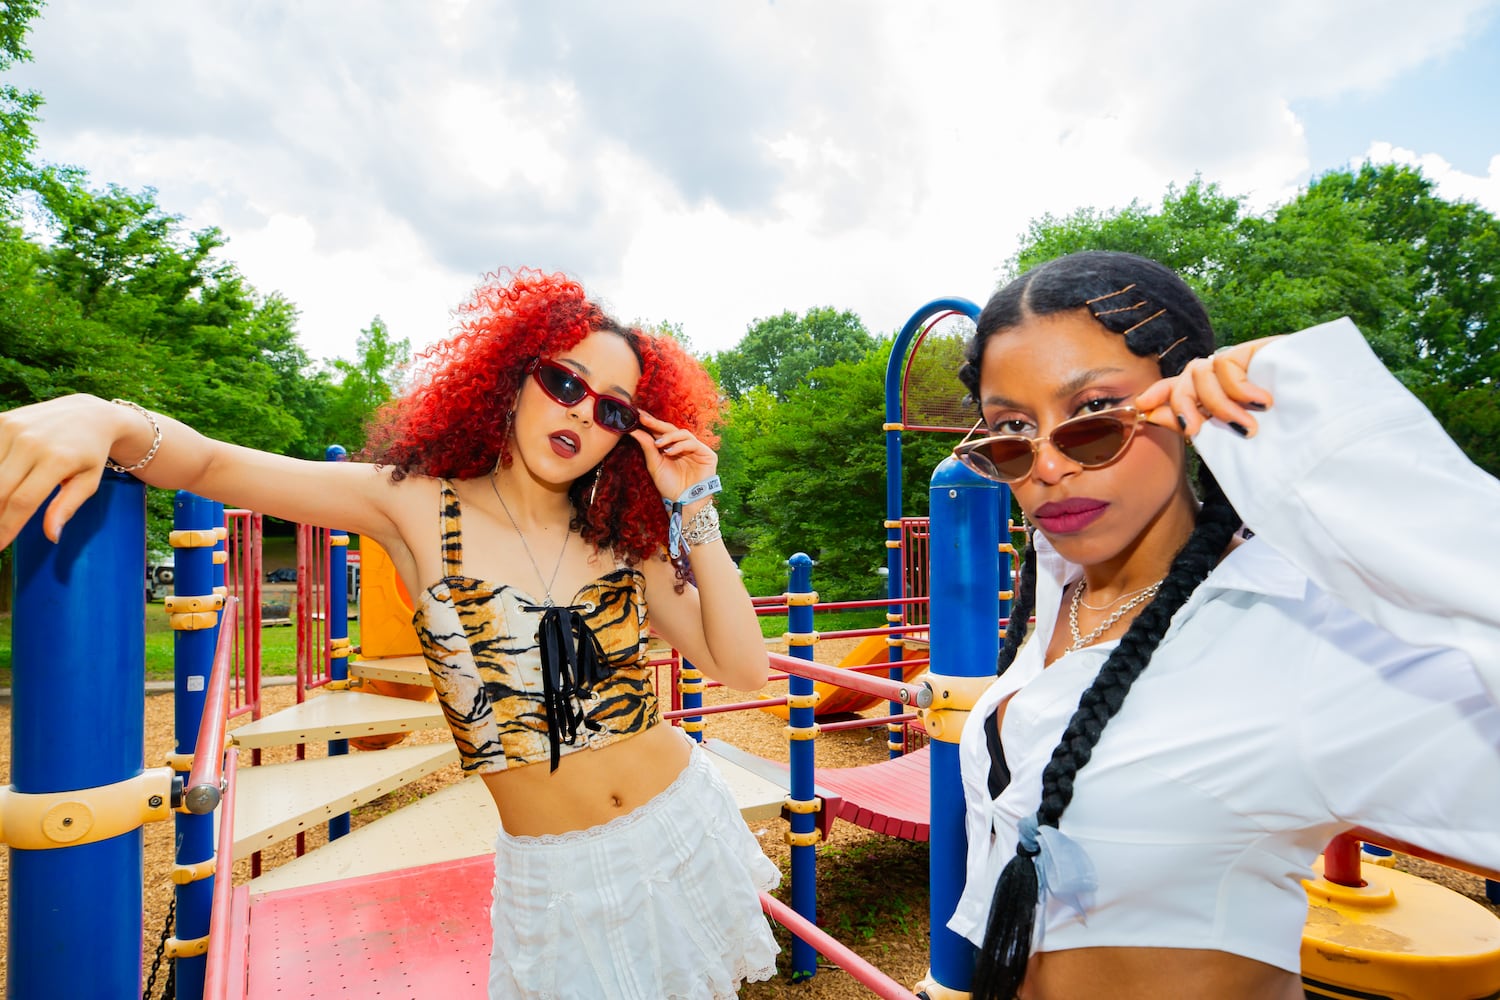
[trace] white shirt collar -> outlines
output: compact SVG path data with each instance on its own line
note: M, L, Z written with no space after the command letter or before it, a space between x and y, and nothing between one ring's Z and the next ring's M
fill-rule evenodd
M1297 600L1305 596L1308 578L1266 543L1257 538L1251 538L1238 546L1216 566L1199 589L1205 593L1212 590L1240 591L1272 597ZM1061 589L1082 576L1082 567L1067 560L1059 554L1042 530L1035 530L1034 537L1039 573L1049 575Z

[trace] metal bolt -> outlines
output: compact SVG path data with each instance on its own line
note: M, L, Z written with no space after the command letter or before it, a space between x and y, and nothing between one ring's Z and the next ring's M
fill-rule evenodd
M160 808L163 803L163 798L158 795L152 795L148 800L148 804L150 808L155 809Z
M70 817L65 817L62 821L62 827L70 827L74 820Z
M948 495L950 499L956 499L958 494L956 489L949 489Z

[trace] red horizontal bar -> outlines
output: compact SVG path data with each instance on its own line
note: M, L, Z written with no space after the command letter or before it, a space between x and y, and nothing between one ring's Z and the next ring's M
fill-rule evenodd
M772 918L844 970L854 979L883 1000L913 1000L916 995L883 973L872 964L804 918L790 907L761 891L760 898L762 909Z
M1490 880L1500 882L1500 869L1491 868L1475 863L1456 859L1436 853L1409 842L1389 837L1383 834L1363 828L1355 828L1349 832L1349 836L1415 857L1474 874Z
M915 713L904 713L906 714L856 719L830 723L818 723L820 732L833 732L845 730L874 727L915 721L919 716Z
M787 700L785 697L737 703L704 706L694 709L682 709L662 713L662 719L670 721L683 718L691 718L699 716L785 705Z
M767 654L772 666L792 674L905 704L924 707L931 701L931 690L924 684L910 684L866 675L857 671L833 667L772 652Z

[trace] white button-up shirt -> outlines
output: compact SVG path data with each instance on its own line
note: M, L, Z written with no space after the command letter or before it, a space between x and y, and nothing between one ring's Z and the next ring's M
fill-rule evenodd
M1187 601L1081 771L1059 829L1086 850L1098 875L1098 891L1083 914L1050 897L1037 921L1040 949L1149 945L1222 950L1296 972L1307 901L1300 880L1331 837L1357 824L1456 858L1500 868L1500 483L1470 464L1422 405L1386 372L1352 324L1344 319L1280 340L1256 353L1249 374L1275 398L1248 441L1211 422L1194 443L1255 536L1227 556ZM1117 643L1107 642L1065 655L1044 670L1043 654L1057 621L1064 586L1083 572L1057 555L1038 531L1037 620L1033 637L975 706L960 745L968 840L967 886L949 926L978 944L999 872L1015 852L1017 823L1038 809L1041 774L1082 694ZM987 792L989 760L982 728L1008 697L1001 738L1012 780L995 800Z

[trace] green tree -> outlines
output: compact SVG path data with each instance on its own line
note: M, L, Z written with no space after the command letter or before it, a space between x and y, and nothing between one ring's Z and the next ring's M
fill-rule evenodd
M40 96L34 92L22 90L9 83L0 83L0 199L9 213L10 197L19 185L35 142L32 129L42 102ZM0 74L19 62L31 61L31 54L25 46L25 37L31 22L41 10L41 0L8 0L0 5Z
M379 409L397 394L402 374L410 359L410 344L408 339L393 339L385 322L377 315L356 340L356 360L337 359L331 362L335 383L329 394L323 421L317 428L327 443L341 443L352 455L364 447L368 424Z
M714 359L721 387L729 398L736 399L755 386L765 386L779 400L786 400L795 387L808 381L815 370L841 362L858 360L875 342L856 313L824 307L810 309L801 317L790 311L754 322L736 347L719 353Z

